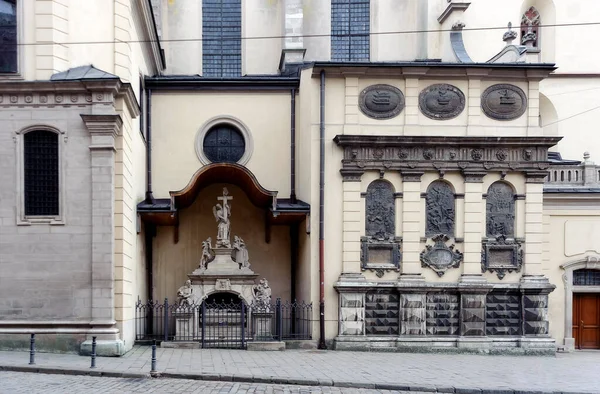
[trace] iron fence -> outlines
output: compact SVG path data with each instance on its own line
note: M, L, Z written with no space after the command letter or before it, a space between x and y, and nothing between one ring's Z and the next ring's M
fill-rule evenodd
M199 342L203 348L245 348L248 341L298 340L312 339L312 303L298 302L282 302L279 298L272 304L248 305L240 300L206 300L200 303L170 303L166 298L164 302L148 301L144 302L140 300L136 303L135 324L137 342L163 341L188 342Z

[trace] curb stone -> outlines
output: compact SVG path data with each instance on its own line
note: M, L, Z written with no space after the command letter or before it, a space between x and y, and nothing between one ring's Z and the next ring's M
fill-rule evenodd
M316 386L331 386L343 388L361 388L387 390L432 392L445 393L468 394L585 394L591 393L570 391L554 392L533 390L487 389L457 387L453 388L391 383L375 383L310 379L244 375L226 374L213 374L207 373L191 374L164 372L158 372L153 376L149 373L138 373L82 369L59 367L5 365L0 365L0 371L53 374L58 375L90 376L137 379L161 379L165 378L199 380L254 383L295 385Z

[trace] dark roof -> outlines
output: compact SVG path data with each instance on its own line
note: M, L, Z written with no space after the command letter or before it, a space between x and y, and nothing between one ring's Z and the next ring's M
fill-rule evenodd
M577 165L581 164L581 161L575 160L573 160L563 159L560 152L548 152L548 161L552 164L573 165Z
M290 199L281 199L277 198L277 205L275 211L284 212L291 212L310 213L310 205L307 203L300 200L296 200L293 204Z
M544 188L544 193L600 193L600 187L547 187L549 188Z
M167 198L165 199L154 199L151 203L145 200L137 204L137 212L155 212L174 211L171 207L171 199ZM275 211L280 212L291 212L308 213L310 210L310 205L307 203L297 199L295 203L292 203L290 199L277 199L277 206Z
M164 199L153 199L150 203L145 200L139 203L137 207L138 212L146 212L167 211L171 211L171 199L168 198Z
M115 75L109 73L96 68L92 65L86 65L73 68L52 75L50 79L52 81L80 80L87 80L110 79L119 79L119 77Z

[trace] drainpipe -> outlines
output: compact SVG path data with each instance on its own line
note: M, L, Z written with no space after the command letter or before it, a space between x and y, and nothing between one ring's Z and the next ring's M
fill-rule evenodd
M151 145L152 141L151 136L151 100L152 90L148 88L146 96L146 106L147 110L146 119L146 132L147 168L147 188L145 198L146 203L153 203L154 201L152 190L152 178L151 155Z
M320 76L320 183L319 206L319 265L320 287L320 300L319 304L320 322L320 336L318 346L319 349L326 349L325 336L325 314L324 291L324 181L324 153L325 115L325 71L321 69Z
M296 89L291 89L291 124L290 126L291 134L291 183L290 201L293 205L297 202L296 195L296 186L295 159L296 121L296 111L295 107L296 95Z

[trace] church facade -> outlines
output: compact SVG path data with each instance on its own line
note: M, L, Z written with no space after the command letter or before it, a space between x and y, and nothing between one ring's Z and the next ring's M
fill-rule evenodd
M205 343L207 301L239 302L242 318L230 320L252 331L258 326L243 314L250 310L280 330L281 302L311 305L301 336L291 331L287 345L345 350L458 351L552 354L558 350L600 348L600 171L592 159L600 154L600 140L593 126L600 116L600 57L570 37L581 34L592 46L600 27L585 19L600 12L600 5L562 0L505 1L500 3L429 0L283 0L259 2L239 0L116 0L112 9L61 0L0 1L1 27L11 39L6 45L0 77L0 196L0 348L26 347L33 332L43 350L88 352L94 336L103 355L122 355L138 341L157 335L166 347L177 342L184 327L194 333L185 340ZM155 318L163 303L176 306L161 324Z

